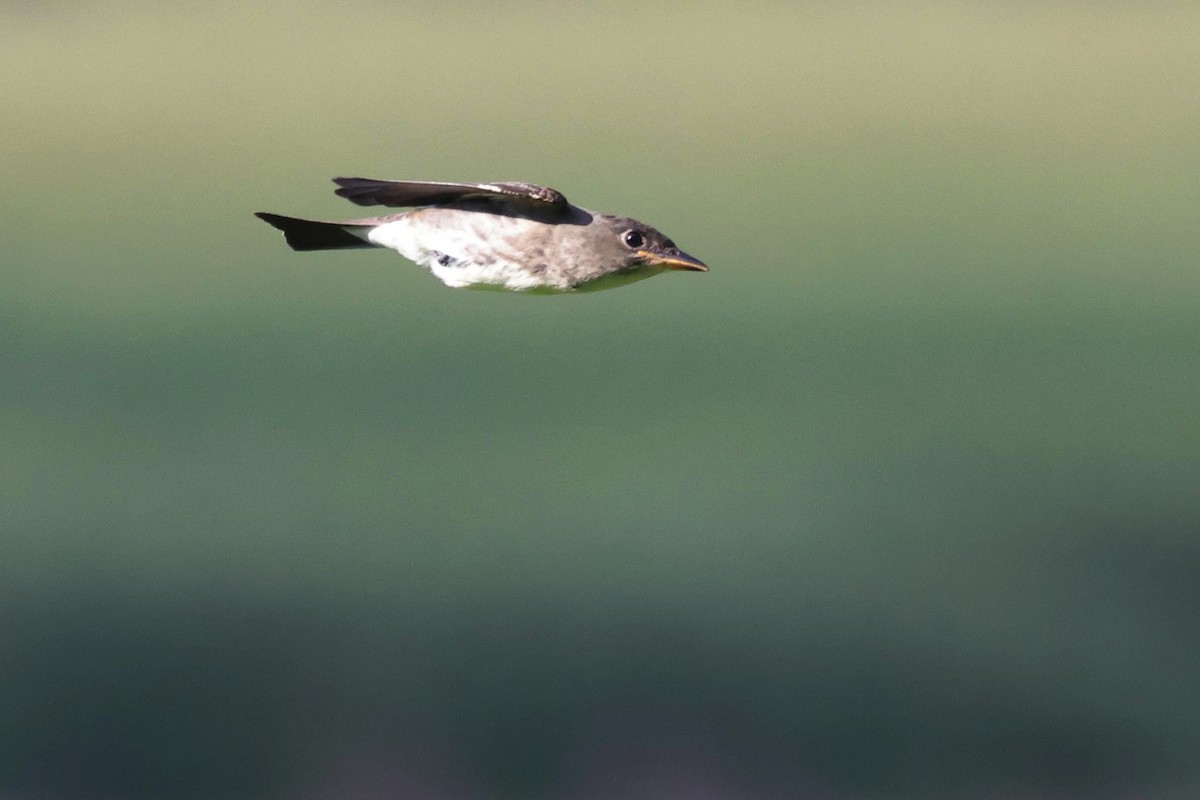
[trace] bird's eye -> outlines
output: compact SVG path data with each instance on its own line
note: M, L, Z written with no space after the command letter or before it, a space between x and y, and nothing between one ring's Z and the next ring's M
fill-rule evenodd
M635 230L628 230L623 235L623 241L625 245L632 249L638 249L644 246L644 238L641 233Z

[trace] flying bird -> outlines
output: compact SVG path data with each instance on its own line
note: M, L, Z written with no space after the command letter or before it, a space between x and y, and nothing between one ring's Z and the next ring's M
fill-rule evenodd
M299 251L385 247L428 269L448 286L556 293L612 288L672 270L707 272L707 265L679 249L673 241L655 229L633 218L597 213L570 204L562 193L550 188L521 182L457 183L335 178L336 194L358 205L412 209L383 216L341 221L317 221L258 211L255 215L283 232L287 244Z

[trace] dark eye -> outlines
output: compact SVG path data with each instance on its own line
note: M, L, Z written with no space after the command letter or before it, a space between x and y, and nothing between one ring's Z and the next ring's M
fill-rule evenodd
M635 230L628 230L623 235L623 241L625 245L632 249L638 249L644 246L644 238L641 233Z

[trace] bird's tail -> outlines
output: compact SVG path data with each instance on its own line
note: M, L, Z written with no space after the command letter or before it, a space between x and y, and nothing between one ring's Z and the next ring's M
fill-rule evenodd
M286 243L294 250L305 251L372 247L376 246L364 238L366 231L372 226L361 224L318 221L296 218L265 212L255 212L256 216L284 233ZM355 235L354 229L361 229L363 236Z

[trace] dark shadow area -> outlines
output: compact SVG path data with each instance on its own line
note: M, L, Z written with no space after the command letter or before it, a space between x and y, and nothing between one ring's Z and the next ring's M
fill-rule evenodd
M1148 665L1113 643L1112 659L1134 665L1105 683L1060 664L1023 675L948 641L914 640L868 619L829 619L797 609L766 622L736 608L721 613L626 603L605 607L511 600L488 604L327 603L314 596L275 603L218 593L150 595L110 586L4 596L0 782L7 798L193 798L244 796L359 797L643 797L650 786L669 787L658 796L979 796L999 786L1049 797L1100 797L1177 785L1195 777L1191 758L1200 739L1196 649L1170 646L1194 635L1200 569L1187 521L1154 531L1109 523L1087 540L1098 543L1063 560L1069 598L1098 604L1088 635L1099 635L1108 606L1127 608L1162 638L1167 659Z

